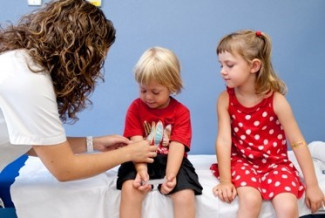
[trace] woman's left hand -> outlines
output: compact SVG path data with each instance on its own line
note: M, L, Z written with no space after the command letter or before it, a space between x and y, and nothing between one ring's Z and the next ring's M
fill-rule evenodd
M318 185L317 185L309 187L307 186L306 190L306 194L305 201L308 208L312 210L310 211L313 213L317 212L320 208L325 206L325 198L324 194Z
M120 135L110 135L106 136L94 137L93 140L94 150L100 151L103 152L112 150L117 149L121 147L125 146L130 143L130 140Z

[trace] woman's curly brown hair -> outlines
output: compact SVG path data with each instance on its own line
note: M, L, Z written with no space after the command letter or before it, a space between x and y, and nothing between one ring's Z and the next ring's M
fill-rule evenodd
M43 70L49 72L52 78L57 100L60 117L62 121L67 121L68 118L75 122L78 118L75 114L84 109L87 103L92 103L88 98L95 88L97 78L103 79L101 72L108 49L115 42L115 29L111 21L107 19L104 14L100 9L84 0L59 0L50 2L46 6L35 12L28 15L24 16L16 26L10 25L6 28L0 30L0 53L11 50L18 49L26 49L29 54L37 64L41 66Z

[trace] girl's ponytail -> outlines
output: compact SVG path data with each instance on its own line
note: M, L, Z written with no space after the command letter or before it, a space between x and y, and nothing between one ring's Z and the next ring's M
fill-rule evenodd
M257 58L261 59L262 65L260 71L257 76L256 83L256 91L258 94L263 93L265 94L271 91L275 91L279 92L283 94L286 94L287 90L287 88L284 82L278 78L273 68L271 59L272 47L271 38L266 34L259 31L256 31L255 35L263 41L262 46L260 50Z

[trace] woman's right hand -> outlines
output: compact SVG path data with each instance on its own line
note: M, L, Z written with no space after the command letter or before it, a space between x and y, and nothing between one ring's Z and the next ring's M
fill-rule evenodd
M132 143L131 143L123 148L121 149L128 149L129 152L128 153L130 156L130 161L141 163L142 162L149 163L153 163L154 161L154 159L153 158L157 156L157 146L150 145L148 141L146 140L142 140L144 141L140 141Z
M216 185L213 189L213 194L218 197L219 197L220 200L225 202L230 203L234 200L237 194L237 192L235 186L230 182L221 182L220 184Z

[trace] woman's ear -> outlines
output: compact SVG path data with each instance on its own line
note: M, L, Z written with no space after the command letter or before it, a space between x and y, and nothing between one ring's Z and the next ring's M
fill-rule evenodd
M255 60L254 58L251 62L251 73L257 73L261 68L262 63L261 62L260 60L255 58Z

